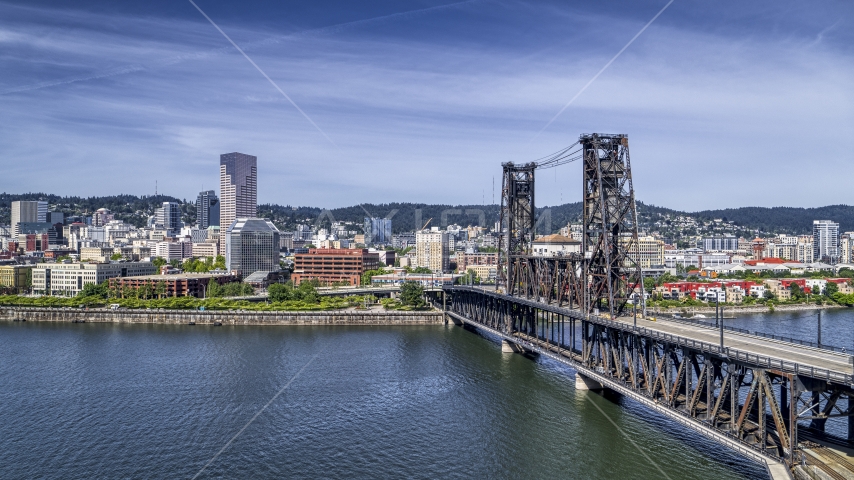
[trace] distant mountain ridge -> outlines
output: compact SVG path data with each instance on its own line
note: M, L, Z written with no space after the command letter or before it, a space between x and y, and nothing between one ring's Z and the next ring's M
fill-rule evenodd
M394 202L381 204L365 204L329 209L308 206L294 207L275 204L263 204L258 206L258 215L272 220L281 227L291 230L298 224L328 226L333 220L361 224L366 216L391 217L394 233L415 231L432 218L431 226L456 223L462 225L483 223L489 226L499 220L499 205L461 205ZM688 212L637 202L641 227L649 228L663 217L689 217L702 222L720 219L747 229L770 233L811 234L813 220L826 219L840 223L840 232L854 231L854 205L834 205L812 208L788 207L746 207ZM121 195L96 197L62 196L43 193L9 194L4 192L0 196L0 225L10 223L10 203L17 200L44 200L68 214L89 214L99 208L107 208L118 214L117 218L141 227L147 218L160 203L167 201L183 203L184 220L190 222L195 220L194 198L190 202L166 195L148 196ZM561 205L538 208L538 214L541 218L540 233L551 233L570 222L580 221L582 211L580 201Z

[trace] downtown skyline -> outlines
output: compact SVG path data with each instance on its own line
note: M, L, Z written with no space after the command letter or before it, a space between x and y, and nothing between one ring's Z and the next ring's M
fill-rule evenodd
M3 128L0 143L13 161L6 162L0 190L15 193L38 191L67 195L152 194L156 182L160 191L188 199L218 183L214 163L222 152L239 151L258 156L258 202L336 207L366 202L493 203L493 176L500 185L500 162L528 162L573 143L581 132L597 131L629 134L638 200L684 210L746 206L814 206L847 203L845 170L851 157L845 148L817 148L814 142L848 143L854 130L854 103L849 87L852 76L851 6L831 1L805 7L795 3L712 7L676 1L636 3L629 7L481 1L400 5L372 3L355 8L336 4L277 6L257 2L234 7L200 0L195 3L305 112L303 117L189 2L157 2L144 6L110 6L90 1L73 10L43 2L18 5L0 2L0 34L7 74L0 78L0 102L10 121ZM556 205L580 200L581 166L570 165L538 175L538 205ZM61 174L33 175L33 164ZM659 12L658 18L626 48L627 43Z

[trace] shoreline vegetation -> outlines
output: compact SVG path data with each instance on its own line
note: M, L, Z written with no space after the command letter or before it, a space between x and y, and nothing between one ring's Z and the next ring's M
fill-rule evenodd
M81 293L74 297L61 297L49 296L33 297L14 295L0 295L0 307L40 307L94 309L110 308L114 304L120 309L133 310L169 310L224 311L240 310L260 312L271 311L297 312L302 311L308 312L345 310L370 311L369 306L381 306L382 310L393 311L423 311L432 310L423 297L423 287L413 282L403 285L399 299L388 298L380 299L372 295L354 295L343 297L322 296L317 293L317 285L311 282L304 282L296 288L290 284L275 284L268 288L268 302L253 302L219 297L202 299L194 297L182 297L140 298L139 291L121 292L119 297L103 285L87 285Z

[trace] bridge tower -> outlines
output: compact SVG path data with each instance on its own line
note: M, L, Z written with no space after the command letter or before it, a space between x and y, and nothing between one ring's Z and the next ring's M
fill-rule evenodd
M638 247L637 213L633 188L627 135L597 134L581 134L579 141L583 149L583 228L582 251L586 262L587 277L584 282L586 307L589 313L595 309L609 311L612 319L623 313L636 282L642 282L642 273L637 253Z
M534 194L534 174L537 164L533 162L518 166L511 162L501 164L503 168L502 185L502 193L499 230L500 230L499 245L498 285L503 286L505 294L513 294L519 282L514 271L512 257L520 255L530 255L536 226Z

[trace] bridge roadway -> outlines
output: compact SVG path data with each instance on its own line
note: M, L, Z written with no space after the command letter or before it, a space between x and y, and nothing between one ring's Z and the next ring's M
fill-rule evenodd
M724 347L729 357L782 370L794 373L798 373L849 385L854 385L854 356L844 353L728 330L724 330ZM638 311L637 324L638 328L664 336L673 336L678 343L688 343L695 342L717 350L720 344L720 329L688 321L678 321L649 315L645 319ZM463 289L501 298L578 319L584 319L597 323L610 324L611 320L605 316L586 316L583 311L564 308L535 300L501 294L492 289L454 286L450 289ZM623 325L626 330L634 329L634 316L624 316L616 318L615 322Z

